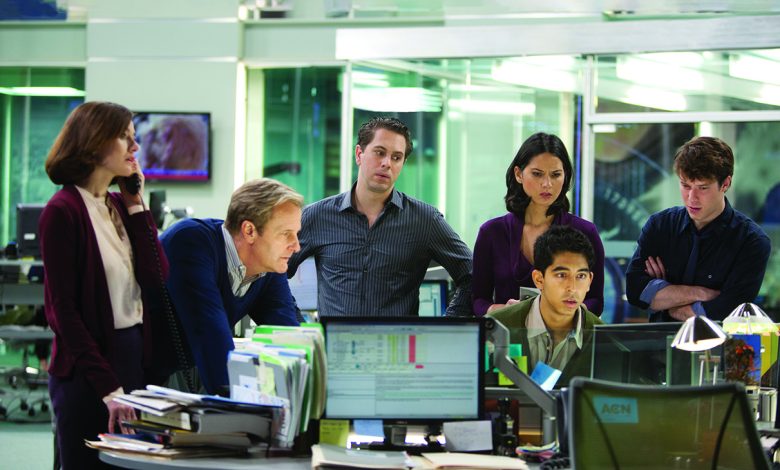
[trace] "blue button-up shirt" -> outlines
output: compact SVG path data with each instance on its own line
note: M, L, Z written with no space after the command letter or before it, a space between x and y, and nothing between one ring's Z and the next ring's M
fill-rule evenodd
M724 211L697 233L700 237L699 253L692 285L704 287L720 291L720 295L711 300L697 303L692 306L695 312L716 320L722 320L741 303L753 301L758 294L766 269L771 247L770 239L758 225L742 213L733 209L727 199ZM643 228L638 241L638 246L626 271L626 290L629 303L647 309L658 291L669 285L683 285L682 280L692 247L696 228L684 207L674 207L652 215ZM645 260L651 256L661 258L666 272L666 280L655 280L645 272ZM672 320L667 312L662 312L659 319Z

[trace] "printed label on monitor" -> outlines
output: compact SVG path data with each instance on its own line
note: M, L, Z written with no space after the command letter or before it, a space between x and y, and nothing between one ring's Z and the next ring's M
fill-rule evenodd
M638 424L638 419L637 400L634 398L626 398L606 396L594 396L593 403L597 415L603 423L624 424Z

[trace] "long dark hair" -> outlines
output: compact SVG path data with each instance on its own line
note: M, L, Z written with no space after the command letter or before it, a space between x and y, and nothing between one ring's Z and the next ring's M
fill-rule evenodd
M569 211L570 205L567 196L571 181L573 170L568 153L562 141L555 135L539 132L531 136L522 144L507 170L506 175L507 192L505 196L505 202L507 210L519 216L523 216L526 209L532 200L525 192L522 185L515 180L514 168L518 167L522 171L534 157L544 153L552 154L561 160L564 172L564 180L560 195L547 210L547 215L555 215Z

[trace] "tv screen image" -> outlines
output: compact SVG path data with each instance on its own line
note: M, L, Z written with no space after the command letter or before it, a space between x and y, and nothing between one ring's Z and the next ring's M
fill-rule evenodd
M133 119L137 140L140 146L136 156L147 180L154 181L208 181L210 168L210 113L135 112Z

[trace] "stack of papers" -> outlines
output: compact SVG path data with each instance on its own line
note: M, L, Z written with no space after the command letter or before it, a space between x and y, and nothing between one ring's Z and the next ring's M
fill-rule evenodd
M424 453L423 457L428 460L433 468L442 469L475 469L498 470L510 469L527 470L528 468L526 462L518 458L502 456L475 454L448 452L443 453Z
M237 342L235 350L230 353L228 360L228 372L232 399L259 404L280 406L281 410L274 416L273 445L287 448L291 447L296 436L306 431L310 420L319 418L324 410L326 373L323 332L320 324L305 324L300 327L268 326L257 326L250 342Z
M89 447L122 452L141 453L169 458L223 455L235 455L237 450L242 452L263 441L267 442L271 440L274 414L280 410L280 406L245 402L221 397L186 393L171 389L150 385L144 390L138 390L113 398L118 402L131 406L137 410L141 419L123 422L137 433L131 435L115 434L102 434L99 441L87 441Z
M413 468L417 470L428 469L472 469L501 470L505 469L514 470L528 470L527 464L521 459L501 456L461 453L425 453L420 457L411 457L401 451L379 451L347 449L327 444L312 445L312 470L322 470L332 468L389 469L404 469Z
M87 446L96 450L109 451L120 453L142 454L161 458L170 459L210 457L224 457L242 455L247 452L243 449L236 449L213 447L175 447L156 446L152 443L148 444L137 444L133 443L131 438L124 436L117 438L112 435L102 435L100 441L85 441Z
M335 466L343 468L378 469L406 469L415 465L410 458L405 452L399 451L379 451L347 449L327 444L312 445L312 470L326 469Z

